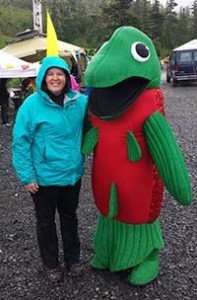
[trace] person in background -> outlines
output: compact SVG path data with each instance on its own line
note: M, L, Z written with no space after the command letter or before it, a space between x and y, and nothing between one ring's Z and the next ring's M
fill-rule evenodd
M0 81L0 100L1 110L2 126L4 127L8 127L12 125L9 122L9 117L8 113L9 105L9 93L7 89L7 78L1 78Z
M84 121L87 109L87 97L78 92L74 91L71 87L69 67L65 61L57 56L52 56L44 58L36 80L36 92L29 96L21 106L17 115L13 131L12 158L14 167L21 182L32 197L34 204L37 223L37 237L41 256L47 277L53 282L61 281L63 273L59 265L58 242L55 220L55 214L57 209L60 219L60 226L66 272L71 276L75 277L81 275L83 270L80 261L80 242L78 234L78 221L76 213L78 205L81 184L81 180L84 170L84 158L81 152L81 147Z
M36 77L30 77L30 85L33 93L34 92L36 91L35 81Z
M31 94L36 91L35 84L35 78L33 77L28 77L30 78L25 78L22 82L21 86L22 102Z
M72 89L78 91L80 91L80 86L77 82L74 76L72 75L70 75L71 85Z
M72 55L71 60L71 66L70 71L71 75L73 75L78 84L81 85L82 79L81 71L80 67L78 63Z

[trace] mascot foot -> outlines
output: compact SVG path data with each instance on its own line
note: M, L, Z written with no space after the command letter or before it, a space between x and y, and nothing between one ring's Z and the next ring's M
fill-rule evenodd
M102 263L97 257L96 255L90 262L90 265L94 268L102 270L104 270L108 268L104 265Z
M128 277L127 276L128 281L134 285L145 285L149 283L155 279L158 275L159 265L158 251L153 251L147 258L146 260L134 268Z

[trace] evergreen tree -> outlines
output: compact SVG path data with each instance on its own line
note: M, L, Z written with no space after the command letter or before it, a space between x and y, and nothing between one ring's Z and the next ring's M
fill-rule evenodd
M197 0L195 0L193 3L191 13L192 14L191 21L191 29L190 27L191 37L193 39L197 39L197 35L196 31L197 25Z
M154 40L157 39L157 40L162 36L163 28L164 17L165 17L163 13L161 12L161 8L159 0L155 0L152 6L150 15L151 15L152 24L151 29L151 35Z
M99 0L95 1L89 0L42 0L43 22L43 32L46 32L46 9L49 10L53 23L57 33L58 39L75 44L90 48L91 47L95 48L109 37L117 27L125 25L134 26L148 34L153 40L159 54L165 53L170 51L174 48L191 39L197 38L196 32L197 24L197 0L194 0L190 11L188 6L176 11L178 0L167 0L166 6L160 4L160 0ZM5 46L15 35L27 29L33 29L32 0L0 0L0 9L1 13L0 24L0 43L1 47Z
M152 36L151 32L152 22L151 9L150 1L148 0L143 0L141 4L141 17L142 19L140 29L141 30L145 33L151 37Z
M132 21L132 16L131 12L132 4L133 0L113 0L108 2L102 6L102 10L103 22L105 22L106 26L105 27L106 32L105 36L110 35L117 27L127 25L131 25Z
M162 44L164 44L167 49L171 50L176 46L178 46L177 39L177 34L178 22L177 13L175 12L175 8L177 5L175 1L173 0L167 0L166 10L165 14L165 18L164 22L162 38Z
M167 14L172 14L176 15L176 12L174 10L178 4L177 4L175 0L167 0L166 5L166 14L169 15Z
M190 31L191 23L191 15L189 9L190 8L181 8L181 9L178 16L177 36L177 45L180 45L188 41L192 38L191 29Z

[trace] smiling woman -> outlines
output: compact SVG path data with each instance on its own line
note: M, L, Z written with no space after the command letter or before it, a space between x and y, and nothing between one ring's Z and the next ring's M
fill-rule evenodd
M63 69L55 68L50 68L46 73L45 80L47 88L49 91L57 96L61 94L66 84L66 75L64 70ZM67 77L69 77L68 74Z
M86 113L87 103L87 96L75 91L71 88L69 67L65 61L57 56L49 56L44 59L41 65L36 81L36 88L37 92L28 97L21 106L16 119L13 134L13 143L12 147L13 157L13 164L17 174L21 182L32 197L35 208L37 223L37 235L41 257L47 276L53 283L62 280L62 272L59 266L58 242L57 238L55 220L55 214L57 209L60 217L61 229L61 233L66 271L74 276L79 275L81 270L79 265L80 251L80 243L78 233L78 222L76 212L78 204L81 180L84 170L84 159L81 153L81 147L83 131L83 125Z

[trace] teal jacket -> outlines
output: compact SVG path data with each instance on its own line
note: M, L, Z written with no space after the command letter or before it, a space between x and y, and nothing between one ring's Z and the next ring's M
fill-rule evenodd
M19 109L13 131L12 156L13 165L22 184L28 184L37 181L40 186L49 186L54 185L58 186L73 185L80 179L83 174L84 168L84 158L81 152L84 119L85 119L87 108L87 97L71 89L65 94L64 105L62 107L54 102L49 97L41 88L44 77L48 68L53 67L59 67L69 72L68 66L63 59L56 57L48 57L43 60L36 82L37 92L31 95L27 98Z

